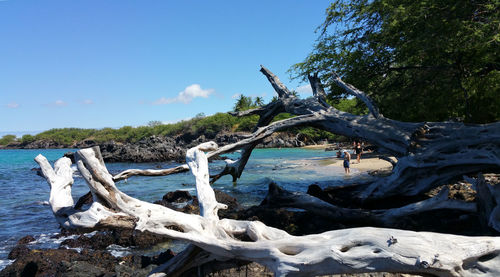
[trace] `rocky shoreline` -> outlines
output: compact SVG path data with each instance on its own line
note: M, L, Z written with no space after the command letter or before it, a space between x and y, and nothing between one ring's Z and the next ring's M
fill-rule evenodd
M3 149L39 149L84 148L99 146L105 162L130 162L135 163L171 161L182 162L185 160L185 150L207 141L212 140L221 146L236 142L244 138L250 134L246 133L220 133L214 137L208 138L203 135L196 138L189 137L182 135L176 137L154 136L147 137L142 139L136 143L123 143L112 141L101 143L88 139L76 143L72 145L60 145L53 141L41 140L35 141L25 145L19 144L11 144ZM284 132L274 134L263 141L257 148L280 148L303 147L307 145L315 145L316 143L302 136ZM329 141L323 141L319 144L327 144Z

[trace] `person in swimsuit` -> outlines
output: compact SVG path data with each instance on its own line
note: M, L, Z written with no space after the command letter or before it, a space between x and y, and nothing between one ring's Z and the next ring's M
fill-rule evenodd
M360 158L363 150L360 142L357 142L357 145L355 147L355 151L357 158L356 158L357 160L358 165L360 162Z
M346 174L349 174L350 172L350 158L351 158L349 153L346 151L344 151L344 159L343 164L345 171Z

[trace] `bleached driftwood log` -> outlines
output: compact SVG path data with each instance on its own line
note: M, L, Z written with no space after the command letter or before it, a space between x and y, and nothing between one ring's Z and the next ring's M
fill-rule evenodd
M164 176L178 173L185 172L189 170L189 167L186 165L182 165L171 168L163 169L128 169L113 176L113 179L115 182L127 179L132 176Z
M203 215L193 215L177 212L163 206L152 204L130 197L116 188L112 177L107 170L97 148L78 150L76 157L78 169L87 183L93 195L94 204L87 211L77 212L72 209L71 188L72 181L70 163L65 157L56 162L54 171L43 156L36 157L51 188L50 204L59 222L67 228L76 228L97 229L105 225L120 227L127 225L139 230L160 234L186 241L202 249L211 255L208 259L216 257L223 259L235 258L257 262L270 268L279 276L309 276L329 274L367 272L393 272L428 273L440 276L492 276L500 274L500 237L470 237L442 234L367 227L332 231L314 235L300 236L293 236L281 230L267 226L257 221L242 221L218 218L216 211L224 206L216 202L209 182L207 157L203 151L215 150L216 143L206 143L187 151L187 162L196 179L198 196ZM163 276L166 274L157 272L154 276ZM186 253L185 257L175 261L179 262L190 255ZM248 238L242 241L239 237ZM161 268L167 272L169 268Z

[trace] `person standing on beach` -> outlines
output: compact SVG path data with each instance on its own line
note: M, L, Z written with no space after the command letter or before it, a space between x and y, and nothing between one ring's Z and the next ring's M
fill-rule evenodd
M350 161L351 157L349 153L347 152L349 151L344 151L344 159L343 164L345 171L346 174L349 174L350 172Z
M355 152L357 157L356 157L358 165L360 162L360 158L363 150L360 142L357 142L357 145L355 147Z

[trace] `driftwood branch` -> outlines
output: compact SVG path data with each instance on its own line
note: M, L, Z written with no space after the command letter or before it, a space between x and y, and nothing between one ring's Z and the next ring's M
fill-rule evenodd
M361 138L377 146L378 152L396 157L398 162L391 162L393 166L392 174L373 183L358 195L360 201L377 201L397 195L404 196L417 196L464 175L500 169L500 122L478 125L455 122L437 122L417 123L401 122L384 118L372 100L363 92L351 85L345 83L337 76L335 82L347 92L362 100L370 111L369 115L359 116L340 111L328 105L324 100L324 93L318 77L313 75L309 78L314 92L314 96L303 100L293 96L288 88L270 71L262 66L261 71L269 81L279 96L278 100L263 107L247 112L241 112L237 115L257 114L261 117L252 135L236 143L222 147L218 150L207 154L208 158L214 154L220 154L241 149L240 157L235 160L228 160L224 169L217 174L213 174L212 182L225 175L231 175L234 182L240 177L254 148L266 137L275 132L298 126L310 126L344 136ZM275 116L285 111L297 117L272 123ZM155 175L165 175L186 170L182 165L179 171L175 170L152 171ZM123 175L128 177L137 174L150 174L146 171L134 171ZM119 180L120 174L114 180Z
M331 106L326 102L326 94L323 87L317 74L313 74L315 75L308 75L308 79L310 83L313 93L313 95L317 100L320 104L327 108Z
M73 217L73 221L57 219L68 227L79 228L83 226L97 229L101 227L103 222L110 221L115 224L124 219L116 218L118 214L132 223L135 229L168 236L174 239L181 239L194 245L213 255L224 258L234 258L257 262L268 267L279 276L300 276L368 272L393 272L426 273L441 276L478 276L486 274L491 276L500 274L500 237L468 237L442 234L367 227L332 231L315 235L293 236L281 230L267 226L257 221L243 221L217 218L216 212L220 205L213 196L213 191L208 184L207 156L202 151L216 147L215 143L203 144L188 151L187 160L191 170L197 181L197 194L203 209L202 216L181 213L162 206L144 202L129 196L117 189L100 156L99 152L92 148L79 150L76 155L78 168L94 196L94 203L102 203L100 209L94 209L93 226L84 217L77 217L75 213L62 214L58 212L73 203L66 198L72 197L66 192L61 193L61 188L72 185L72 179L68 172L69 163L63 158L57 162L54 171L40 155L36 160L43 168L44 175L51 186L51 206L57 217ZM243 234L251 241L242 241L237 238ZM154 276L163 276L165 273L157 272ZM189 257L193 250L184 253Z
M342 81L340 77L336 74L334 72L334 77L333 81L340 87L344 89L347 93L363 101L369 110L371 115L378 119L382 118L383 117L381 113L379 112L378 108L368 95L353 86Z
M379 155L378 158L385 161L389 162L392 166L394 168L396 166L397 162L398 161L396 161L390 157L385 156L383 155Z
M377 210L371 210L353 209L341 207L331 204L308 194L297 192L290 192L281 188L274 183L269 184L269 190L265 200L265 204L272 207L276 207L299 208L319 215L334 221L343 222L363 222L369 225L383 226L388 227L393 226L394 222L411 215L430 211L447 209L461 211L467 213L473 213L477 212L476 204L448 198L449 189L445 187L434 197L398 208Z
M114 176L113 177L114 182L122 180L127 179L133 176L164 176L178 173L185 172L189 170L189 167L186 165L181 165L173 168L154 170L156 169L129 169L119 173Z
M477 192L476 198L479 211L479 215L481 220L483 224L488 226L492 228L498 232L500 232L500 187L498 184L494 185L487 183L483 175L480 173L476 179L468 178L466 177L467 181L471 183L475 188Z

